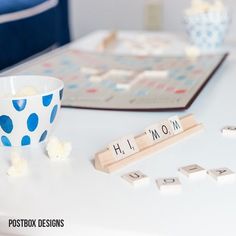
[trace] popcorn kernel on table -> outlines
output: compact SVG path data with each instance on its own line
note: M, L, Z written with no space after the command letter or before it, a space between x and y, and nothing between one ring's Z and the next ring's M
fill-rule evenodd
M25 175L28 169L28 165L26 160L22 158L18 152L16 151L12 151L11 154L11 165L6 173L10 176L15 177L20 176Z
M58 160L65 159L70 155L72 148L71 143L69 142L64 142L60 140L56 137L51 137L48 142L46 146L46 149L49 159L55 160L56 159Z

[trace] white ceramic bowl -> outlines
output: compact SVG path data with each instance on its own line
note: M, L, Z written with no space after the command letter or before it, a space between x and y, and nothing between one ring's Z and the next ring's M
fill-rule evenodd
M61 101L63 94L63 89L64 85L62 81L53 77L41 76L27 76L22 75L16 76L0 77L0 146L16 146L35 145L46 140L49 135L57 117L60 109ZM18 91L24 91L26 87L28 90L37 91L34 95L27 93L24 95Z

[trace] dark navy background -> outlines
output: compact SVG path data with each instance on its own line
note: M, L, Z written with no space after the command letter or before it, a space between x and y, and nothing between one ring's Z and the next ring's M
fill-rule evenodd
M19 20L0 24L0 70L19 62L54 45L61 46L69 42L70 40L68 21L68 0L60 0L57 6L37 15ZM33 7L41 3L45 2L45 0L0 0L0 15L15 12Z

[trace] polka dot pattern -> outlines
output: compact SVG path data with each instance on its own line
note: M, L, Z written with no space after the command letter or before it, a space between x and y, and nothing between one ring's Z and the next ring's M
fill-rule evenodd
M1 141L4 146L11 146L11 142L10 141L7 137L3 135L1 138Z
M46 139L47 135L47 130L45 130L42 134L39 140L39 142L42 142Z
M35 113L33 113L28 117L27 122L27 126L28 130L32 132L37 128L39 120L38 115Z
M202 13L195 16L194 15L186 16L184 17L184 21L188 35L189 35L192 42L199 47L204 48L215 48L221 46L228 28L229 27L230 19L228 12L222 11L224 12L219 12L215 11L215 12ZM214 19L214 21L211 20Z
M1 117L0 115L0 125L3 131L9 134L10 133L12 132L13 128L13 123L10 117L6 115L2 115Z
M31 142L31 140L29 136L27 135L26 135L22 137L21 144L23 146L29 145Z
M52 100L53 96L53 94L49 94L51 95L46 95L42 97L42 101L44 106L46 107L49 106Z
M45 142L48 136L58 114L60 107L61 102L63 95L63 89L61 88L55 91L42 95L21 97L22 98L12 97L0 102L0 146L13 147L18 146L37 145L38 143Z
M55 105L52 110L51 112L50 119L50 123L54 123L53 122L55 119L57 113L58 105Z
M26 99L17 99L19 100L14 100L12 101L14 108L18 111L23 111L25 109L27 101Z
M60 101L61 99L62 101L63 94L63 90L62 88L59 92Z

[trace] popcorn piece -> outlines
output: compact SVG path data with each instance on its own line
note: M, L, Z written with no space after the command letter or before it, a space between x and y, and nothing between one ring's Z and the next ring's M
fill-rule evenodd
M25 96L33 96L39 93L38 92L34 87L24 87L24 88L18 91L14 96L14 97Z
M224 10L225 10L225 6L223 5L222 1L217 0L216 2L215 0L215 2L212 6L211 10L213 11L217 11L220 12Z
M49 159L54 160L64 160L70 155L72 148L71 143L67 142L60 141L57 137L51 137L48 142L46 148L46 150L48 154Z
M11 165L7 172L8 175L11 176L15 177L25 175L27 173L28 169L28 165L26 160L20 157L20 154L16 151L12 151L11 156Z
M199 56L200 56L200 51L198 47L193 46L189 46L185 48L185 52L186 56L191 58L195 58Z
M186 9L185 11L186 15L194 15L211 12L213 11L216 12L222 12L226 10L224 4L219 0L214 1L216 2L210 3L204 0L192 0L190 8Z

